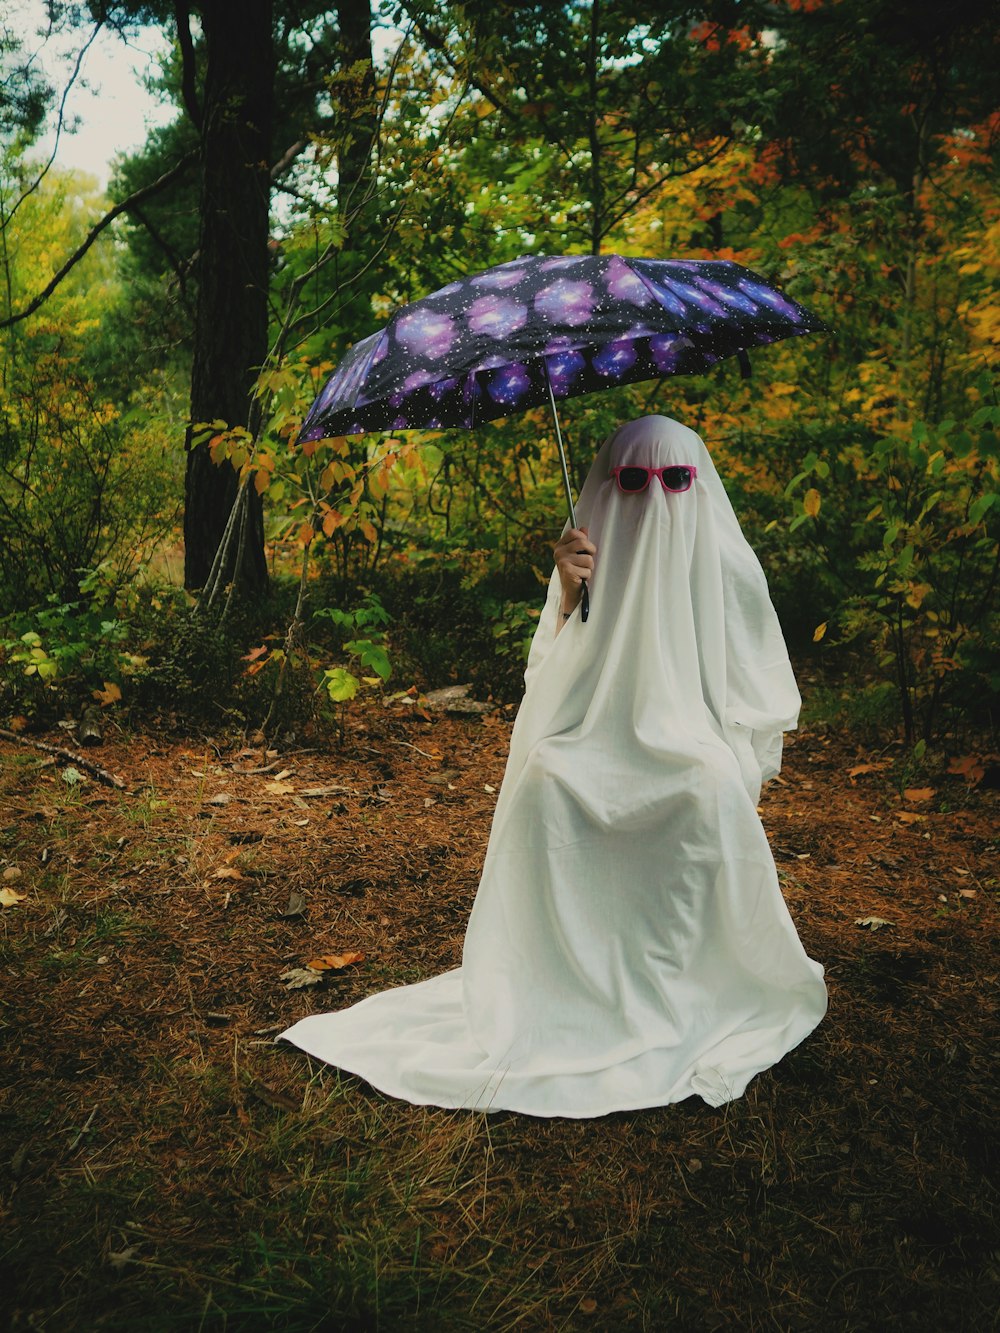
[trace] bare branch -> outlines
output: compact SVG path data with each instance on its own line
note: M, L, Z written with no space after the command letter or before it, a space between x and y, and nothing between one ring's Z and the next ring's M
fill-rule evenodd
M197 156L197 152L191 152L183 157L170 169L153 182L141 188L108 211L92 228L84 240L56 273L42 291L36 295L22 311L0 320L0 329L10 327L29 317L45 303L66 276L85 255L103 231L119 216L160 192L180 177Z
M298 140L290 146L270 169L270 177L272 184L288 171L300 155L309 145L309 140L304 138Z
M48 159L40 170L32 183L22 194L7 214L4 223L5 228L11 222L21 205L38 189L54 163L65 121L66 104L70 93L80 73L85 56L101 30L103 22L99 20L75 60L72 71L61 96L57 117L52 149Z
M187 278L193 261L185 261L174 249L149 219L143 210L133 201L129 211L134 218L141 224L158 248L162 251L177 279L181 301L190 314L191 308L187 287Z

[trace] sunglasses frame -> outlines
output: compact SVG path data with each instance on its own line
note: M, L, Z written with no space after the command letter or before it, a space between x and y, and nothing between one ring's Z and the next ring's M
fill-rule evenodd
M619 490L625 495L635 495L643 493L649 486L653 477L657 477L666 492L673 494L683 493L690 489L697 475L697 466L682 464L674 464L661 467L648 467L644 465L621 465L611 469L609 475L614 477ZM636 489L628 489L622 485L620 475L623 471L643 471L647 475L644 484ZM690 478L686 486L679 487L669 487L664 478L664 472L683 469L689 472Z

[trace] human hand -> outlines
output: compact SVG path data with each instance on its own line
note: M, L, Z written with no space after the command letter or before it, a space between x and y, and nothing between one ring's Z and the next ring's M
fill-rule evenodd
M579 601L583 582L591 578L594 568L594 557L597 547L589 540L586 527L567 531L554 546L553 553L556 567L559 573L563 593L562 604L564 611L572 611Z

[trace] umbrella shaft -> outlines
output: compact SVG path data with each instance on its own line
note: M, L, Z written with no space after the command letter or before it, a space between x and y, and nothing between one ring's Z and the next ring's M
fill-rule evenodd
M575 528L577 526L572 488L568 468L555 399L548 373L548 369L546 364L545 369L546 384L548 391L550 404L555 426L556 436L567 499L571 527Z

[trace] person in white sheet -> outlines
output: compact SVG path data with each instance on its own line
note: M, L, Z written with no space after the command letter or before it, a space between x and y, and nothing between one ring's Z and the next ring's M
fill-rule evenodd
M671 1103L695 1094L715 1106L742 1095L750 1079L775 1063L810 1033L826 1012L823 968L806 955L786 908L756 806L762 781L780 769L782 733L796 725L800 700L761 566L746 541L707 450L695 432L664 416L647 416L621 427L600 449L577 505L579 528L565 533L555 548L556 567L527 662L526 682L459 969L371 997L344 1011L308 1016L281 1035L322 1060L361 1075L382 1091L418 1103L577 1118ZM588 581L592 606L586 623L577 611L582 578Z

